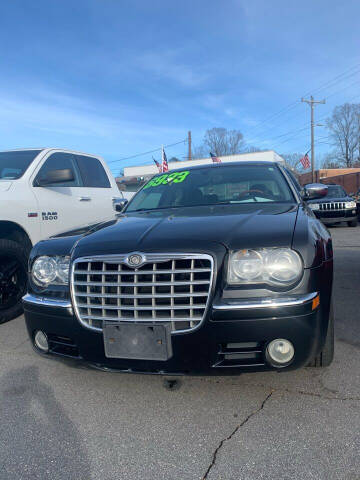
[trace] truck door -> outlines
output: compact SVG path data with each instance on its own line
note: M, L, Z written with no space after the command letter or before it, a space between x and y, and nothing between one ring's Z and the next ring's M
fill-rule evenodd
M102 221L114 218L115 213L112 202L114 192L107 174L99 159L91 156L77 154L76 156L79 169L82 177L83 187L83 196L87 199L83 201L89 203L93 217L96 221ZM121 197L120 191L118 193L117 197Z
M71 153L59 152L55 152L46 158L36 175L33 185L34 192L38 203L38 207L41 229L41 234L43 238L58 234L72 229L92 223L96 221L95 216L92 212L92 207L87 200L82 199L88 195L82 183L82 179L75 156ZM43 177L49 170L70 169L73 173L74 180L63 184L56 183L43 186L37 186L37 180Z

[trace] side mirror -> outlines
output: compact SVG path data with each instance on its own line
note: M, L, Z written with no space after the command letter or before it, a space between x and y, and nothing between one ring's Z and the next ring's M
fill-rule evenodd
M326 196L328 192L328 188L326 185L318 183L314 183L312 184L308 184L304 186L304 190L303 197L304 200L309 200L318 199L322 198Z
M58 183L62 183L71 182L75 180L73 172L71 169L60 169L56 170L51 170L47 172L46 173L43 177L38 179L37 181L37 185L40 186L45 186Z
M124 198L114 198L113 201L113 206L115 211L119 213L120 212L122 212L125 207L128 203L128 200Z

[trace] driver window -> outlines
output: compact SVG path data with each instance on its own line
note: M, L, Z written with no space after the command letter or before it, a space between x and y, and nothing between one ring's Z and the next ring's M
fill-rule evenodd
M74 180L70 182L52 184L46 185L49 187L53 186L56 187L78 187L82 186L79 173L77 167L74 156L72 154L59 152L51 155L45 162L40 169L36 177L35 181L45 177L47 172L52 170L65 169L69 169L73 172Z

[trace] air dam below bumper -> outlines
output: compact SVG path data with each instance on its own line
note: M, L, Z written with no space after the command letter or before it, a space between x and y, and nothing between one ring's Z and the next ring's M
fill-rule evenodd
M175 333L171 335L172 356L167 360L133 360L118 358L107 358L105 354L103 333L84 327L75 316L70 302L50 299L26 295L23 300L27 329L33 344L36 331L41 330L47 335L49 343L49 352L42 355L74 362L98 369L123 372L174 375L188 374L197 375L230 375L246 372L270 370L287 371L305 366L320 349L321 315L317 300L317 292L304 295L270 299L245 300L211 305L199 329L185 333ZM295 353L292 363L284 367L278 369L267 362L265 353L267 344L277 338L287 339L294 345Z

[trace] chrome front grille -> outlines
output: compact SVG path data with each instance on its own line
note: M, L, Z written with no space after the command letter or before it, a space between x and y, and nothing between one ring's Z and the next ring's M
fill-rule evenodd
M72 298L77 316L82 324L94 330L102 330L103 321L128 322L171 323L172 332L187 331L198 327L206 313L213 276L213 260L210 255L200 254L144 254L145 263L137 268L130 267L127 263L128 255L100 256L76 259L72 267L71 282Z
M345 208L345 202L332 202L330 203L320 203L319 205L319 209L323 211L338 210L344 210Z

